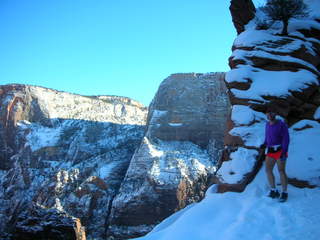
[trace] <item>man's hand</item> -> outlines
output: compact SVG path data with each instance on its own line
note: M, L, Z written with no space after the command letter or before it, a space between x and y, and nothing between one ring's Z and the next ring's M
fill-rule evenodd
M286 152L282 152L280 158L281 161L286 161L287 157L287 153Z
M264 143L260 145L261 150L262 149L265 149L266 148L266 144Z

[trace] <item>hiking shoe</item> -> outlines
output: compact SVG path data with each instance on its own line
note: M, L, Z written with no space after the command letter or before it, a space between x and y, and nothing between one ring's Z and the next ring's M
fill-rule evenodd
M288 193L284 192L282 192L280 198L279 197L279 202L285 202L286 201L288 197Z
M270 190L269 195L268 193L268 197L273 198L277 198L281 195L280 194L278 190Z

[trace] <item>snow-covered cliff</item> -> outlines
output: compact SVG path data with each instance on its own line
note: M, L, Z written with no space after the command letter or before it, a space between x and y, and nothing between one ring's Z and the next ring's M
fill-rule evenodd
M217 163L223 149L223 138L227 116L229 112L229 103L224 82L224 73L217 73L199 74L191 73L189 74L173 74L162 82L149 108L147 128L143 141L135 153L132 159L119 193L114 200L111 215L110 234L120 238L132 236L140 236L148 232L159 222L185 206L202 199L212 176L215 172Z
M137 102L127 98L112 96L86 97L39 87L20 85L5 85L0 87L0 94L1 109L0 113L1 153L0 188L0 234L13 233L13 239L30 235L30 239L40 239L40 236L67 239L67 231L63 229L63 218L79 218L88 238L105 239L112 200L117 193L124 177L135 149L139 146L144 133L147 114L147 109ZM55 220L51 217L54 211L58 211ZM46 221L53 223L44 227Z
M148 111L139 103L127 98L112 96L82 96L39 87L20 85L8 85L0 86L0 146L1 150L0 173L0 237L7 238L46 239L46 238L83 240L85 235L89 239L125 239L147 233L160 221L182 208L203 198L223 149L223 137L229 106L224 80L224 73L196 74L174 74L163 81Z

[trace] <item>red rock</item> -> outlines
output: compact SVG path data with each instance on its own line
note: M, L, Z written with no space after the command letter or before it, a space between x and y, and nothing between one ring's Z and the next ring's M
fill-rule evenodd
M254 18L256 10L254 5L252 1L250 0L231 0L229 9L230 9L231 14L233 23L236 29L238 34L239 34L244 31L244 27L248 22Z

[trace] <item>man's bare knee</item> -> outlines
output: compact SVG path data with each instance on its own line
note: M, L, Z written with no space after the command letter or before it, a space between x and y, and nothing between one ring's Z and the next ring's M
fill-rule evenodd
M265 170L267 174L272 174L273 173L273 169L269 167L270 168L266 167Z
M283 173L285 174L285 162L277 162L277 164L278 170L280 174Z
M278 169L279 174L282 175L286 175L285 169Z

